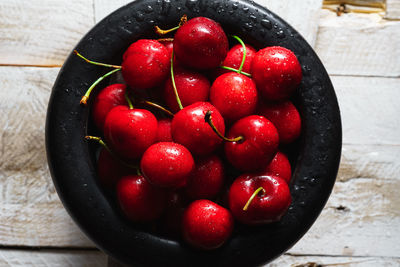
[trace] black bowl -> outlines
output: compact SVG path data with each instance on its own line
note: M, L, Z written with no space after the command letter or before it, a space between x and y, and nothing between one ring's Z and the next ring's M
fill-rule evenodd
M95 147L84 140L84 136L93 131L89 118L89 109L79 105L79 100L91 83L107 70L101 67L86 64L76 56L70 55L62 68L52 91L47 113L46 140L48 162L57 191L66 208L77 224L98 247L116 259L137 266L204 266L208 265L229 266L250 266L264 264L277 257L292 246L306 233L322 210L330 194L336 178L341 152L341 122L337 100L330 80L322 64L310 46L291 26L270 11L254 3L241 0L229 1L183 0L140 0L119 9L100 22L81 40L76 49L88 57L97 61L117 64L121 63L123 51L134 41L142 37L154 38L153 25L159 25L165 28L175 25L184 13L189 17L206 16L219 22L228 33L235 33L258 48L277 45L293 50L302 65L303 80L295 95L294 100L300 111L303 124L302 135L297 145L294 162L293 181L290 185L293 201L287 213L280 222L254 228L237 225L231 238L222 248L212 251L198 251L181 242L155 235L145 228L128 222L117 209L114 200L101 189L97 182L95 162Z

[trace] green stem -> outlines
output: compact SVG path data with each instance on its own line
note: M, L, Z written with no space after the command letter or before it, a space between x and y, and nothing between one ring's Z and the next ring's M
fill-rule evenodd
M234 38L242 45L243 49L243 55L241 63L240 67L239 65L238 73L241 73L242 71L243 66L245 62L246 56L246 47L243 41L242 40L242 39L235 35L232 35L233 39Z
M88 59L82 55L76 50L72 51L78 56L84 60L88 63L101 66L108 67L112 68L121 69L122 67L118 65L114 65L102 63L93 61Z
M116 72L122 70L119 68L117 69L115 69L107 73L96 80L89 88L86 92L84 96L81 99L79 104L86 105L92 90L94 89L97 84L98 84L107 77L111 75Z
M128 104L129 108L130 109L134 109L134 107L130 98L128 94L128 90L126 90L125 93L125 98Z
M141 102L143 102L144 103L151 106L163 111L169 115L173 117L174 115L173 113L160 105L156 103L145 100Z
M251 196L244 207L243 206L243 211L246 211L253 200L257 194L261 191L263 191L263 193L266 193L265 189L263 187L259 187Z
M174 92L178 105L180 109L183 109L183 106L179 97L175 82L174 76L173 63L174 56L174 52L172 50L171 57L171 78Z
M212 116L211 118L212 113L209 109L206 113L204 118L206 123L208 123L212 129L219 137L225 141L232 142L238 142L242 140L243 140L243 136L239 136L235 138L230 139L221 134L217 128L215 126L212 121Z
M238 73L240 72L236 69L230 67L224 66L220 66L221 68L233 71ZM240 73L248 77L252 77L252 75L248 73L241 71Z
M160 35L164 35L169 33L170 32L174 31L178 29L184 24L187 22L187 15L183 15L181 18L179 23L178 26L175 27L167 30L163 30L157 26L153 27L155 28L155 32Z

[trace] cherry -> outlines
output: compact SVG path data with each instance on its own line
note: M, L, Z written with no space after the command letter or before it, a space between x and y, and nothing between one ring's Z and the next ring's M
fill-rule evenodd
M177 237L181 236L182 228L182 219L184 211L187 205L187 200L182 192L178 191L169 191L167 194L166 210L165 215L162 219L161 223L161 227L165 233L169 236L173 237Z
M262 115L268 119L274 124L278 131L281 143L286 144L290 143L297 139L300 135L301 131L301 119L300 115L298 111L291 101L284 101L279 103L269 103L262 105L259 109L258 114Z
M228 39L221 26L213 20L203 17L197 17L190 20L179 28L175 34L173 45L176 56L181 63L187 66L197 69L209 69L218 67L226 56L229 48Z
M186 194L192 199L211 199L217 196L217 194L221 191L225 178L224 166L223 163L219 157L215 155L208 156L210 157L203 158L196 160L195 167L191 174L186 187Z
M102 148L100 151L99 157L97 163L97 172L99 180L102 186L109 189L113 189L116 185L120 178L127 175L135 172L135 170L124 165L117 159L106 149Z
M205 122L204 118L207 111L211 111L216 128L223 134L225 131L225 126L224 121L218 110L214 106L207 102L197 102L186 107L176 113L172 121L171 129L172 133L172 137L174 141L183 145L189 149L194 155L207 155L211 153L221 144L222 140L215 134L210 126Z
M169 73L170 61L171 56L167 48L156 40L141 39L130 45L123 55L122 70L123 77L127 84L136 89L146 89L154 87L162 83L167 77Z
M272 175L277 176L283 179L289 184L291 179L291 166L289 161L286 155L282 152L278 151L275 156L264 171L260 173L266 175Z
M267 47L258 51L252 60L251 73L258 89L267 100L282 100L290 97L295 90L299 85L302 79L302 73L300 64L293 52L283 47L276 46L272 47Z
M171 142L160 142L152 145L146 150L140 162L141 170L145 178L151 183L157 186L163 187L176 188L185 186L190 174L194 167L194 161L192 156L188 149L179 144Z
M241 119L234 124L227 135L228 140L233 138L242 137L241 140L225 143L225 153L228 160L233 166L242 171L259 171L265 168L273 158L277 150L279 143L279 138L278 133L274 125L264 117L255 115L251 115Z
M157 137L157 139L156 137L157 142L172 142L171 127L172 120L168 118L166 118L158 120Z
M222 63L221 65L227 67L229 67L235 69L239 69L240 66L242 62L243 56L243 46L240 44L236 44L238 45L233 46L228 52L226 57ZM251 64L254 57L256 53L256 51L252 46L245 44L246 50L246 56L242 69L243 72L250 73L251 71ZM229 73L229 70L218 68L217 72L217 76L219 76L225 73Z
M154 186L147 181L143 176L135 175L132 175L121 178L117 185L117 195L120 206L124 214L131 220L137 222L145 222L154 220L160 217L164 211L166 200L166 194L164 190Z
M173 52L173 38L165 38L163 39L158 39L158 41L166 47L168 51L172 58ZM175 67L179 67L181 65L177 59L176 60L176 56L174 56L174 61L173 63Z
M112 84L102 89L93 102L92 113L93 119L98 129L103 130L104 126L105 119L110 110L116 106L121 105L128 105L128 104L125 98L126 86L125 84Z
M174 76L176 87L183 107L187 106L196 102L202 101L206 101L208 98L210 87L210 83L208 79L203 75L197 72L187 70L180 68L175 71ZM180 110L179 106L176 99L176 95L175 95L171 77L165 82L164 89L164 98L168 107L174 112L176 112ZM175 62L173 66L175 67Z
M233 217L229 211L221 206L209 200L196 200L190 204L183 214L182 226L184 239L190 244L198 248L208 250L217 248L223 245L231 235L233 229L234 223Z
M252 79L241 74L232 72L221 75L217 78L212 85L210 91L210 101L220 112L226 121L232 122L249 115L253 114L256 108L258 97L256 86Z
M156 141L157 135L157 129L158 123L156 118L150 111L142 109L132 109L126 106L116 106L107 115L104 126L104 135L106 142L110 145L111 149L124 158L130 160L139 159L146 149Z
M288 208L291 202L291 197L288 185L282 178L271 175L262 175L264 176L244 174L235 179L229 191L229 207L234 217L239 221L245 224L252 225L264 224L280 220Z

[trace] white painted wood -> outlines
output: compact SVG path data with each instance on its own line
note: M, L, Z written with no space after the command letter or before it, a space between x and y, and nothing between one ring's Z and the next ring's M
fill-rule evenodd
M340 167L337 179L342 182L344 182L357 177L365 177L382 180L391 179L400 179L400 146L386 145L350 145L344 144L342 148L342 155Z
M0 3L0 65L61 65L68 54L82 37L94 25L94 19L92 1L70 0L21 0L17 1L11 0L2 0Z
M285 254L277 259L271 263L266 265L265 267L279 267L283 266L300 267L327 267L331 266L346 267L393 267L400 265L400 258L364 257L340 257L318 256L303 256L291 255Z
M23 267L27 266L36 267L42 267L46 266L57 267L103 267L107 266L107 258L105 254L99 251L71 250L26 250L4 249L0 249L0 266L4 267L8 266L13 267Z
M337 182L335 186L332 194L325 208L322 212L320 216L310 230L289 252L297 254L336 255L359 256L375 256L398 257L400 249L400 208L400 198L397 196L400 189L400 179L388 179L358 178L356 179L351 179L346 182Z
M322 4L322 0L304 0L300 1L296 0L257 0L256 3L266 7L280 16L284 19L303 35L308 42L312 45L315 43L316 34L318 29L319 14ZM96 23L118 8L133 1L129 0L118 0L114 1L100 0L94 0L95 14Z
M332 81L337 95L341 112L343 128L343 142L349 144L400 144L400 115L400 105L398 105L398 99L400 99L400 78L384 78L341 76L331 76Z
M385 18L390 19L400 20L400 1L398 0L386 0L386 13Z
M330 74L339 75L356 75L373 76L400 77L400 36L400 21L387 21L377 14L358 14L350 13L337 16L334 12L323 10L319 26L318 34L315 47L316 51Z
M46 110L51 88L60 68L4 67L0 67L0 80L2 85L0 92L0 197L0 245L58 246L94 246L81 232L72 221L61 204L55 190L49 173L45 154L44 133Z

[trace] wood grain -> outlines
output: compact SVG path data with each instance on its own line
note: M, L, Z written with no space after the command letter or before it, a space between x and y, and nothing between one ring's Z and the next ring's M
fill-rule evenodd
M92 1L70 0L21 0L17 1L11 0L2 0L0 4L0 65L23 65L48 66L61 65L68 54L82 37L94 25L94 19Z
M58 246L94 246L81 232L72 221L61 204L55 190L48 170L45 151L44 137L45 115L51 87L60 68L4 67L0 67L0 80L3 88L0 92L0 142L1 146L0 153L0 245Z
M398 251L400 251L400 233L399 229L400 221L400 201L398 194L400 187L400 176L396 179L383 179L363 178L351 179L345 182L337 182L335 186L332 194L326 206L317 220L310 230L289 252L297 254L333 255L398 257Z
M384 20L379 14L358 14L350 13L337 16L334 12L323 10L319 26L315 49L330 74L337 75L353 75L395 77L400 77L400 46L398 45L400 41L400 21L390 21Z
M331 266L346 267L392 267L400 265L400 259L395 257L390 257L386 258L380 257L346 257L314 256L291 255L285 254L277 259L271 263L266 265L265 267L279 267L283 266L300 267L327 267Z
M22 267L28 266L37 267L52 266L73 267L77 266L82 267L89 267L93 266L103 267L107 266L107 259L106 255L99 251L71 250L26 250L4 249L0 249L0 266L7 267L5 266Z
M296 0L283 0L279 1L267 0L257 0L256 3L266 7L280 16L284 19L303 35L308 42L312 45L314 44L318 27L319 14L322 4L322 0L304 0L300 1ZM98 22L110 13L122 6L131 2L130 0L117 0L113 1L101 0L94 0L95 14L95 20Z
M343 128L343 142L349 144L389 144L400 145L400 115L400 107L397 102L400 97L400 78L386 78L343 76L331 76L332 81L337 95L341 112Z
M385 18L395 20L400 20L400 1L398 0L386 0L386 11Z

